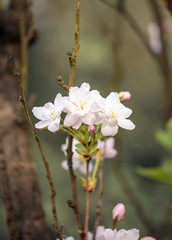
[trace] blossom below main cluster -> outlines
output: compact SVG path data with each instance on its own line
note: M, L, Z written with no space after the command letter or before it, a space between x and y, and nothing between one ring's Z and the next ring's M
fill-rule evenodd
M119 127L129 130L135 129L135 125L128 118L132 114L132 110L124 106L120 101L118 93L112 92L104 99L97 90L90 91L90 85L87 83L83 83L80 88L78 87L71 87L69 92L69 96L63 97L58 93L55 99L54 104L49 102L42 107L34 107L32 112L40 121L34 126L39 129L47 128L52 132L57 132L60 128L61 115L62 111L66 114L63 125L67 127L71 127L74 129L78 129L83 123L89 125L95 125L102 124L101 131L104 136L113 136L117 134Z
M118 231L116 229L114 230L110 229L106 229L102 226L98 226L97 229L96 233L95 240L139 240L139 234L139 230L135 229L135 228L128 230L122 229ZM141 239L140 240L156 240L155 238L149 237L145 237ZM88 232L88 240L92 240L93 238L93 237L92 233ZM66 240L74 240L74 238L72 237L67 237L63 239Z
M78 169L82 174L86 174L86 162L82 155L78 154L76 151L76 146L74 146L80 142L75 139L73 139L72 144L72 161L73 169ZM65 144L62 144L61 148L64 153L65 156L67 156L67 152L66 152L68 144L68 138L66 138L66 140ZM62 164L62 167L66 170L68 170L68 165L67 160L63 160L61 166ZM89 168L89 172L92 172L93 168L93 165L90 161Z

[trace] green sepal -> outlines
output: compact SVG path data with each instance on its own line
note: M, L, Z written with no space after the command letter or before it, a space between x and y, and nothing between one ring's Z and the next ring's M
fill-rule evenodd
M82 186L85 187L86 185L86 179L82 177L79 177L79 180Z

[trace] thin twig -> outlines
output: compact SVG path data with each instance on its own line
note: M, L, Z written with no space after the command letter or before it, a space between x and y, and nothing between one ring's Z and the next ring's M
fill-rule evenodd
M153 0L148 0L155 18L159 28L160 32L160 38L162 46L162 50L159 59L159 64L161 69L164 76L163 83L163 93L164 97L163 116L165 121L167 121L171 115L172 109L172 100L171 85L172 75L170 67L170 62L169 62L167 46L164 35L163 22L163 18L161 9L157 1Z
M70 67L69 86L69 89L72 85L73 87L74 75L74 74L76 66L76 61L79 48L79 39L80 23L80 0L75 0L77 1L76 6L76 19L75 34L75 38L74 47L71 55L67 54L69 55Z
M148 51L153 58L156 59L157 59L157 57L151 49L148 43L147 37L146 35L139 25L138 25L136 20L133 17L126 9L123 4L123 0L122 2L119 0L117 4L114 4L116 5L110 3L105 0L98 0L109 7L114 10L120 13L126 21L131 27L140 39L145 46Z
M78 233L80 234L80 238L83 239L84 239L84 235L83 226L79 210L79 207L77 193L76 178L74 174L72 162L72 145L73 137L70 135L68 135L67 157L70 178L72 191L73 199L72 203L71 200L69 206L73 208L75 215L76 220L78 228ZM80 0L76 0L76 19L75 34L75 38L73 52L69 51L67 53L69 57L70 71L69 79L69 83L67 87L60 76L60 80L58 77L58 80L59 84L65 89L68 95L69 95L69 88L73 86L74 76L76 65L76 61L79 48L79 40L80 20Z
M85 189L86 193L86 200L85 205L86 203L85 207L86 205L85 210L85 240L88 240L88 236L89 224L89 208L90 198L89 183L89 167L90 159L88 160L86 160L86 191Z
M69 172L70 178L72 190L73 199L72 203L71 200L69 206L73 208L75 215L78 227L78 231L80 235L81 239L83 239L83 227L79 211L77 195L76 178L73 171L72 160L72 142L73 138L70 134L68 137L67 155L67 157Z
M96 208L96 217L94 226L93 231L93 240L95 240L96 232L96 231L101 219L101 211L102 207L103 193L103 171L104 159L101 159L100 161L99 170L98 185L98 202Z
M47 161L42 148L40 141L32 123L27 107L26 102L25 96L21 83L21 77L20 79L21 74L17 72L15 72L14 67L10 64L12 71L16 79L19 83L20 93L21 95L19 99L23 105L24 110L27 120L37 144L42 158L43 160L47 175L47 177L51 192L51 201L53 217L53 224L55 232L57 236L60 240L62 240L62 237L59 230L58 224L58 220L56 211L55 200L55 196L56 194L52 178L50 170L48 161Z

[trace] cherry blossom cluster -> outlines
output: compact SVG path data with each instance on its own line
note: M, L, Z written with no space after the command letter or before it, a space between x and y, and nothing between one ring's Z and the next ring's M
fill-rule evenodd
M98 151L94 157L93 155L93 159L99 158L100 160L114 158L117 154L117 150L114 148L115 144L115 139L112 137L110 137L105 140L99 140L97 145ZM78 170L83 174L85 175L86 173L86 162L83 156L81 155L76 151L77 149L76 145L79 144L79 141L74 138L72 144L72 159L73 169L77 169ZM67 152L66 151L68 144L68 138L66 138L66 140L65 144L62 144L61 148L64 153L65 156L67 156ZM63 160L61 166L66 170L68 170L68 167L67 160ZM89 167L89 171L91 174L94 168L94 167L92 162L90 162Z
M39 122L35 124L35 127L39 129L47 129L53 133L58 131L63 130L63 126L67 127L71 127L73 129L79 129L82 124L91 125L97 125L101 124L101 131L104 136L113 136L117 134L119 127L129 130L135 129L135 126L131 120L127 119L132 113L132 110L126 107L122 104L120 100L125 100L130 98L130 94L127 92L115 93L117 92L112 92L104 99L97 90L90 91L90 86L88 83L84 83L79 87L71 87L69 91L69 96L62 97L60 93L55 97L54 104L50 102L46 103L43 107L34 107L32 111L36 118L40 120ZM62 112L66 113L64 120L61 117Z
M114 230L107 228L106 230L104 226L98 226L96 231L95 240L139 240L139 230L134 228L129 230L125 230L125 229L118 230L116 229L116 225L119 220L123 219L125 212L125 206L121 203L119 203L113 208L112 213L113 224ZM148 236L146 236L140 239L141 240L156 240L155 238ZM88 240L92 240L93 238L93 234L90 232L88 232ZM74 240L74 238L70 236L71 237L62 238L65 240Z

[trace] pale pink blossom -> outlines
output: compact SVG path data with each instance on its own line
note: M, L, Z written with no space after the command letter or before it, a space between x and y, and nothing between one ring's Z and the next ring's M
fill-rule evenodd
M157 240L155 238L148 236L147 237L143 237L142 239L139 240Z
M63 111L67 113L67 114L64 120L64 125L73 127L74 129L78 129L81 125L83 123L90 125L94 124L95 118L95 114L98 110L96 102L96 99L99 95L99 91L95 90L90 91L90 85L87 83L83 83L80 88L78 87L71 87L69 91L69 96L65 98L65 107Z
M102 236L105 229L105 227L103 226L98 226L96 230L95 240L96 240L101 236ZM88 232L88 240L93 240L93 234L90 232Z
M67 237L63 237L63 240L73 240L75 239L71 236ZM56 240L59 240L57 237Z
M76 146L74 146L80 142L78 141L74 138L72 144L72 153L73 153L72 157L72 161L73 169L78 169L81 173L85 175L86 173L86 161L83 156L79 155L76 151ZM66 138L66 143L64 144L62 144L61 148L64 153L65 156L67 156L67 152L66 152L68 144L68 138ZM62 167L66 170L68 170L68 164L67 160L63 160L61 164ZM93 165L90 161L89 168L89 172L92 172L93 168Z
M99 140L98 143L97 147L99 150L97 154L95 155L99 156L100 159L108 158L111 159L109 158L114 158L117 154L117 150L114 148L115 144L115 139L112 137L108 137L110 138L106 138L103 142L103 140Z
M62 113L64 106L64 100L61 94L59 92L56 97L54 101L54 104L50 102L46 103L43 107L34 107L32 110L33 113L35 117L42 121L40 121L37 123L35 125L36 128L41 129L48 128L49 131L54 132L58 131L59 130L60 120L60 114Z
M159 54L160 53L162 49L162 45L160 37L160 32L159 28L157 24L153 22L150 22L148 25L149 41L149 45L151 49L155 54Z
M112 212L112 216L113 220L117 220L117 221L123 218L125 213L125 208L124 204L120 203L119 203L113 208Z
M119 92L119 95L118 93L120 100L121 98L121 101L125 100L129 100L131 97L131 93L129 91L125 91L123 92Z
M115 229L116 230L109 229L105 229L105 230L102 235L101 235L95 240L138 240L139 238L139 230L135 229L131 229L127 231L127 230L122 229L118 231Z
M119 98L118 93L112 92L106 97L106 99L100 96L97 99L97 104L99 108L99 112L96 113L96 120L95 124L99 124L102 123L101 131L104 136L113 136L117 134L119 126L120 127L121 127L128 130L132 130L136 127L135 126L131 120L127 119L132 113L132 110L126 107L121 103Z

